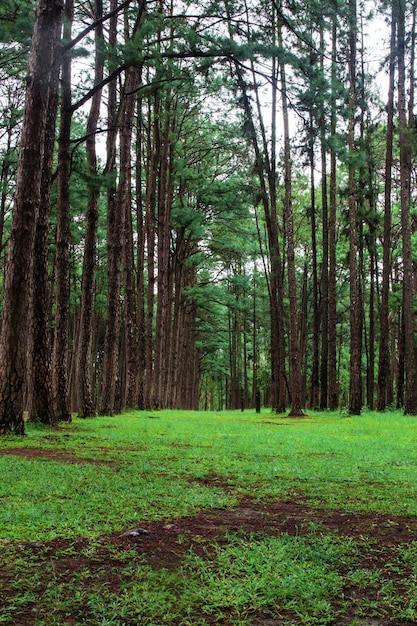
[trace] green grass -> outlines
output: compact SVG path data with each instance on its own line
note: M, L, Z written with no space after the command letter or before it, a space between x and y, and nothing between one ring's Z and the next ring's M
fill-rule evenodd
M372 537L353 539L332 534L313 524L299 536L269 536L267 531L250 536L238 531L216 540L201 539L198 550L192 545L173 566L151 565L136 551L119 551L105 536L156 521L165 523L209 509L229 509L246 497L265 504L283 499L301 501L320 508L415 517L417 513L417 420L397 412L347 417L335 413L315 414L296 420L249 412L208 413L163 411L155 413L139 412L117 417L78 421L52 429L28 424L26 438L0 437L0 451L11 448L43 448L46 454L30 460L9 454L0 455L0 624L19 624L19 615L31 615L31 623L40 626L79 624L95 626L108 624L149 626L222 624L251 625L267 619L282 619L283 624L338 624L339 616L350 615L352 626L372 617L417 621L417 543L399 544L385 567L368 564L365 555L376 555L380 548L372 543ZM47 458L49 451L74 457L75 464ZM49 541L68 538L64 547L51 554ZM80 567L61 570L66 558L78 558ZM85 536L83 554L78 553L71 542ZM36 551L22 550L21 541L41 544Z
M133 620L138 624L158 623L205 624L211 618L235 624L250 624L251 614L273 614L272 607L279 603L282 611L291 610L306 624L328 624L332 614L330 599L336 599L343 585L343 578L333 570L333 565L345 555L346 547L329 539L317 538L313 544L294 537L269 538L228 536L228 545L211 550L199 557L191 551L177 570L155 569L136 559L118 566L117 573L120 584L117 592L107 589L100 577L89 569L81 569L62 582L53 570L48 573L52 583L43 592L43 606L37 610L39 623L60 623L64 610L85 624L120 624L120 619ZM32 566L32 578L27 582L18 602L25 603L33 601L42 578L35 574ZM49 606L47 616L45 606Z

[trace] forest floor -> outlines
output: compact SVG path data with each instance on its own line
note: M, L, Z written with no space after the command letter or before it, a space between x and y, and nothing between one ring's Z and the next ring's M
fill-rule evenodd
M317 414L298 420L252 412L198 413L163 411L157 413L135 412L121 416L79 420L53 428L28 423L27 437L0 437L0 626L416 626L417 622L417 422L398 412L347 417L340 414Z
M288 535L294 537L307 536L313 532L352 539L364 547L355 565L358 571L383 573L384 585L390 584L397 594L408 594L408 589L404 587L404 578L412 576L412 565L399 568L392 565L398 561L398 549L417 540L417 518L378 514L365 514L349 511L339 511L313 507L307 503L300 492L297 498L265 503L245 496L238 505L229 509L202 510L199 514L162 522L151 522L137 528L123 529L119 532L100 537L95 542L95 548L88 557L89 538L56 539L40 543L23 542L16 545L23 555L29 555L32 566L35 562L54 563L53 574L68 579L79 571L98 573L101 587L108 592L118 593L120 582L117 572L121 554L129 553L132 559L132 551L154 569L162 568L175 572L190 549L205 558L234 533L250 542L251 537ZM378 585L350 584L341 590L339 607L334 604L333 611L338 617L326 622L340 626L350 625L365 626L411 626L417 622L393 617L385 607L384 616L358 616L377 603L379 592ZM202 623L196 615L195 623L223 625L241 623L256 626L274 626L309 623L307 618L299 618L287 610L274 617L266 616L261 609L258 615L254 610L246 621L237 622L235 616L205 616ZM66 463L76 463L81 461L70 454L39 448L12 448L2 450L1 454L17 455L29 459L41 458ZM15 626L26 626L43 622L34 620L32 603L28 602L25 610L17 612L9 623ZM13 597L16 584L12 578L3 577L1 591L7 599ZM86 614L85 621L79 616L66 615L59 624L95 623ZM217 475L202 479L203 484L228 489L228 485ZM152 623L119 619L117 623L132 626ZM106 461L83 458L82 463L102 464ZM170 624L193 624L193 618L188 621L169 621ZM45 589L51 581L45 576L43 583ZM43 594L42 583L36 592ZM320 624L320 618L310 622Z

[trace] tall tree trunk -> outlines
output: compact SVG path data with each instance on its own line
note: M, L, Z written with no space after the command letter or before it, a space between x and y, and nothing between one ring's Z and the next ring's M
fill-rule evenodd
M24 388L26 376L26 364L27 332L29 304L29 278L34 249L34 237L41 199L41 183L44 160L45 135L50 88L51 72L55 62L61 30L63 4L61 0L39 0L37 10L26 89L25 109L21 137L12 226L11 230L8 262L4 290L4 304L0 348L0 434L11 432L18 434L24 434L23 406Z
M103 415L113 415L116 395L116 386L118 378L119 342L121 306L120 292L121 288L121 273L123 248L124 212L119 205L116 190L116 142L118 134L117 93L117 84L114 79L108 86L107 117L109 131L107 137L107 159L105 172L109 179L109 185L107 191L107 302L106 326L101 377L100 407L99 412ZM117 26L118 18L116 14L110 19L109 30L109 46L114 51L117 43ZM117 0L111 0L110 10L114 11L117 5ZM119 107L124 108L123 98ZM110 71L115 68L111 66Z
M245 82L238 66L236 70L237 82L242 94L244 111L250 128L251 139L255 154L255 168L259 179L262 202L267 230L270 264L270 270L267 278L270 314L271 336L270 341L271 363L271 378L270 403L274 412L281 413L285 411L287 393L286 388L284 315L283 304L284 300L283 275L283 266L279 241L279 234L277 208L276 179L276 165L273 152L271 161L265 149L266 145L265 132L263 142L264 150L261 150L257 137L253 116L252 109ZM273 84L272 128L275 129L276 115L276 72L274 72ZM265 181L265 170L269 175Z
M377 410L381 411L385 410L388 404L389 390L392 385L392 379L390 357L389 295L390 289L390 280L392 267L391 258L391 203L392 181L393 144L394 128L394 98L396 51L396 10L393 2L391 10L391 33L389 67L389 81L387 105L387 115L385 165L384 204L383 249L383 261L380 318L378 376Z
M60 127L58 143L57 210L57 222L55 268L55 304L54 337L52 357L52 385L57 421L71 421L68 365L69 335L70 280L69 275L70 232L70 142L72 111L71 106L71 55L64 55L62 61L61 84L61 102ZM65 18L63 34L65 40L71 40L71 27L74 13L73 0L66 0L65 9Z
M328 376L328 407L332 410L337 410L339 403L338 379L337 350L337 304L336 281L336 236L337 184L336 178L337 170L336 150L333 145L330 150L329 208L329 317L328 326L329 340L328 345L329 353ZM332 138L336 138L336 116L337 82L336 74L337 58L337 0L335 0L335 12L332 27L332 56L331 79L331 107L330 134Z
M364 352L366 356L366 403L369 410L374 410L375 372L375 298L376 254L376 236L375 219L376 211L374 193L374 177L373 164L374 158L372 142L372 123L369 118L369 109L365 106L367 95L365 86L366 80L366 75L364 53L365 47L362 15L361 17L361 33L359 91L359 99L363 103L360 109L360 135L359 144L362 151L368 155L366 162L362 162L359 168L359 182L357 194L358 200L358 214L363 216L359 229L361 243L360 248L361 305L364 334ZM369 297L367 308L365 305L365 288L367 284ZM368 252L368 264L365 259L365 245ZM368 310L368 317L366 314L366 307ZM368 229L365 234L365 225ZM367 327L367 318L369 322Z
M326 126L326 120L324 107L320 115L320 138L321 172L322 222L322 262L320 282L321 299L320 308L321 332L320 387L320 408L323 410L328 407L329 383L329 213L328 190ZM322 73L324 69L324 35L322 27L320 35L321 63Z
M271 158L268 157L268 144L264 127L258 88L256 87L256 97L258 117L260 124L264 157L264 165L266 165L269 196L269 204L266 193L266 184L261 185L261 189L265 196L263 203L267 229L270 258L269 293L271 326L271 396L270 400L273 410L278 413L286 411L287 388L286 365L285 366L286 350L284 323L284 268L279 241L279 232L277 202L277 180L276 176L277 164L276 148L277 144L277 112L278 78L279 66L275 56L272 61L272 78L271 82L272 96L271 119ZM264 176L262 160L260 156L260 152L255 150L259 178ZM272 16L273 37L275 42L276 20L276 11L274 6ZM253 84L257 86L257 80L252 63Z
M284 208L287 242L288 291L290 304L290 336L291 370L291 407L289 416L299 416L303 415L301 398L302 386L301 365L299 345L299 315L297 301L297 290L295 266L294 217L292 205L292 171L288 109L285 65L282 63L280 69L284 143L284 177L285 193ZM281 31L279 28L279 45L282 45Z
M145 224L147 248L147 309L145 333L146 338L145 347L145 366L146 374L145 407L154 408L152 395L154 371L153 362L154 337L153 330L155 290L155 243L156 205L157 165L159 161L160 141L158 125L160 105L157 94L154 99L153 123L151 127L152 109L149 102L148 109L148 114L146 174L146 194L145 203L146 209Z
M308 289L308 265L306 261L304 265L300 310L299 339L300 358L303 364L302 373L302 391L301 396L302 406L305 406L307 402L307 381L308 359L308 351L306 351L308 330L307 331L308 323L308 302L309 298Z
M415 119L414 111L415 95L415 71L416 49L416 44L417 34L416 29L417 7L415 2L412 3L411 26L411 34L409 47L410 51L409 68L409 88L408 111L408 126L411 137L414 137ZM414 370L416 378L415 382L417 383L417 344L415 340L417 329L417 322L416 309L414 306L413 313L413 326L414 330L413 334L414 342L413 346L414 350ZM414 292L413 304L417 293L417 263L412 254L413 286L413 294ZM417 226L415 218L411 216L411 227L413 235L416 232ZM417 401L414 400L416 408L417 406ZM410 405L414 402L410 399Z
M252 388L251 399L252 405L256 407L257 412L260 412L260 392L258 384L258 377L259 365L258 361L259 357L258 340L258 310L257 301L258 303L257 294L257 265L255 259L253 270L253 299L252 322L252 360L253 364L252 371Z
M184 268L186 248L185 228L181 228L176 231L175 245L172 257L172 270L174 286L173 305L172 339L169 359L170 365L170 372L167 395L172 408L181 408L181 401L184 396L185 381L183 378L182 358L187 359L187 355L181 353L182 343L185 337L186 331L184 320L184 308L183 295L185 267Z
M315 169L314 148L314 137L310 138L311 145L309 146L310 166L310 193L311 229L312 251L312 284L313 290L312 294L313 302L313 331L311 387L310 398L310 407L316 410L319 406L320 398L319 373L320 334L320 314L319 303L318 280L317 243L316 230L317 226L316 221L316 211L314 169ZM302 349L299 353L303 354ZM312 118L310 121L312 126Z
M77 407L79 416L85 418L95 415L95 404L92 391L91 370L90 366L91 362L92 334L95 291L95 278L97 246L98 212L100 189L98 178L95 133L99 117L102 92L100 88L92 97L87 126L87 134L86 147L89 176L89 196L87 210L86 232L85 236L81 292L81 302L77 360L76 365ZM103 39L103 28L99 20L103 13L102 0L95 0L95 17L98 22L95 31L96 54L95 65L95 85L99 85L103 78L104 61L101 47Z
M271 331L270 339L271 384L269 401L274 412L281 413L286 410L286 402L287 396L285 362L286 350L284 324L284 311L283 264L281 255L277 208L276 171L276 129L277 107L277 60L274 56L272 63L272 73L271 77L272 91L271 124L271 154L269 155L267 139L262 114L256 74L252 65L252 72L260 134L259 141L256 128L253 110L247 87L241 67L238 63L234 63L234 72L237 85L242 96L242 103L255 155L255 170L259 179L261 200L264 212L267 231L270 262L269 275L266 276L268 287ZM274 34L276 27L276 8L274 2L272 27ZM230 19L229 3L225 2L226 10ZM234 30L229 26L231 37Z
M414 340L413 269L411 238L410 203L411 199L411 143L410 130L407 123L405 77L405 3L400 0L394 0L398 10L398 38L397 42L398 58L398 117L400 137L400 192L403 266L403 321L404 343L405 388L404 409L405 414L417 415L417 385Z
M368 408L373 411L375 407L374 403L375 387L375 304L376 278L377 274L376 270L377 264L377 260L375 256L374 250L370 250L370 278L369 313L369 353L367 379L367 400ZM372 245L374 248L374 243Z
M130 68L127 73L126 82L126 100L120 130L120 171L121 180L119 188L119 202L120 210L125 212L124 227L124 324L126 360L126 391L125 395L127 408L138 408L139 394L139 336L134 259L134 242L132 218L132 187L131 162L132 134L136 101L134 96L134 92L138 85L140 78L140 71L136 68Z
M186 238L185 233L185 227L177 233L173 264L173 273L175 282L173 310L172 355L170 362L171 377L169 382L170 394L169 392L170 404L173 408L198 409L199 405L199 385L200 381L199 354L196 344L196 307L191 296L185 293L186 289L195 286L196 280L196 268L189 260L198 251L197 242Z
M361 338L362 334L362 310L359 279L360 274L358 266L358 240L356 186L355 149L355 120L356 98L356 45L357 29L356 0L349 0L349 110L350 114L348 132L349 166L349 222L350 240L349 253L350 275L350 377L349 400L349 414L360 415L362 406Z
M51 187L56 124L59 96L58 92L61 57L56 56L51 69L48 103L46 117L44 150L41 185L41 198L35 232L34 249L31 277L30 333L28 355L28 373L29 385L28 394L29 400L28 409L29 419L47 424L53 424L56 420L53 398L51 363L50 316L49 261L49 247L48 243Z
M158 173L157 259L158 272L157 277L157 301L155 335L154 373L153 380L152 405L161 408L166 405L165 394L166 370L170 344L170 329L172 317L172 311L170 263L171 206L172 200L171 180L170 171L171 166L170 149L170 140L173 116L170 99L168 96L163 113L164 126L161 135L161 146Z
M397 409L404 407L405 401L405 344L404 321L403 311L401 308L396 315L396 338L398 342L398 363L396 371L396 387L397 391L396 404Z
M138 339L137 353L138 369L137 391L138 395L137 400L139 409L143 409L145 405L144 389L145 377L145 271L145 240L144 207L142 187L143 165L142 167L143 149L143 125L141 99L138 98L137 107L136 150L136 178L135 182L136 192L136 221L137 243L137 285L136 289L137 293L137 317Z

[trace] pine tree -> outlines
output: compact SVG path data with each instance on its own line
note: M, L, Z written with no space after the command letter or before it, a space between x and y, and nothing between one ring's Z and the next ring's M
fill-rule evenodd
M12 229L10 237L9 252L4 291L4 306L0 345L0 433L13 432L20 434L24 432L23 409L24 390L26 374L26 357L29 302L30 301L29 280L34 249L34 238L41 200L41 182L45 164L45 153L47 116L52 114L49 104L54 97L54 91L51 87L52 72L56 65L56 57L59 52L58 44L61 34L63 3L59 0L39 0L37 10L27 81L24 119L21 137Z

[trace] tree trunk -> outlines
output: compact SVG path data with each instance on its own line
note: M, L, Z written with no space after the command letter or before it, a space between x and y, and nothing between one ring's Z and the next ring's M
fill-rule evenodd
M124 228L124 300L125 304L124 317L124 326L126 353L126 405L130 408L138 408L139 398L139 336L134 259L134 242L132 218L132 188L131 161L132 133L136 101L133 94L139 83L140 73L137 68L130 68L127 73L126 82L126 99L120 131L120 154L121 180L119 188L119 208L125 213Z
M277 209L276 170L276 127L277 105L277 59L273 56L271 81L272 87L271 128L270 156L268 149L269 143L267 139L263 120L258 88L258 81L252 64L252 72L260 134L259 141L251 101L248 94L248 90L240 64L234 63L234 72L237 85L242 96L242 105L255 155L255 170L259 179L261 200L264 212L267 231L270 261L269 273L266 277L268 286L271 331L270 336L270 351L271 373L270 403L274 412L281 413L285 411L287 394L286 385L285 357L286 353L284 325L284 310L283 265L281 256ZM273 11L273 32L275 32L276 11L274 6ZM229 22L229 36L233 37L233 30ZM229 11L228 3L225 8Z
M198 409L199 405L199 385L200 381L199 352L196 346L196 307L191 296L185 294L186 289L195 286L196 280L196 268L189 260L198 250L197 241L187 240L185 234L185 227L178 232L173 263L175 286L174 292L172 345L171 349L172 353L170 361L171 376L169 385L170 389L170 404L173 408Z
M288 291L290 304L290 346L291 368L291 407L289 415L291 417L304 415L301 399L302 387L301 365L299 345L299 315L297 301L297 290L295 266L294 217L292 205L292 172L287 95L285 64L281 64L281 95L283 119L284 149L284 178L285 192L284 209L287 240ZM279 45L282 45L281 30L279 30Z
M137 324L138 334L137 357L138 364L137 397L138 408L143 409L145 405L144 391L145 375L145 264L145 238L144 215L144 207L142 189L142 174L143 170L142 163L143 138L142 134L143 130L143 126L141 100L138 97L137 108L136 151L136 178L135 182L136 192L136 221L137 243L137 283L136 287L137 295Z
M410 204L411 198L411 134L407 124L405 77L405 11L404 4L399 0L394 0L398 10L398 38L397 42L398 58L398 117L400 137L400 192L403 266L403 319L405 382L404 414L417 415L417 384L414 342L413 267L411 237Z
M153 132L150 127L150 121L152 117L152 109L149 102L148 109L147 150L146 170L146 196L145 200L146 214L145 218L146 222L145 226L147 246L147 275L148 280L147 289L147 309L145 333L146 338L145 347L145 368L146 374L145 407L153 408L152 400L153 378L154 373L153 366L153 354L154 340L153 329L155 290L155 242L156 204L156 187L157 183L156 170L159 160L160 142L158 121L159 117L159 98L155 95L153 117Z
M320 408L323 410L328 407L329 395L329 225L329 213L328 190L326 124L325 110L323 109L320 116L320 143L321 165L322 227L322 262L320 282L321 299L320 308L321 330L320 391ZM320 37L321 61L321 66L322 72L324 67L324 36L323 29L321 29Z
M369 156L359 167L359 181L357 194L358 212L362 217L359 229L360 252L361 304L364 333L364 344L366 359L366 403L369 410L374 410L375 372L375 291L377 259L376 254L376 208L374 186L374 168L373 163L375 159L373 147L372 124L369 118L369 111L363 104L360 109L360 134L359 143L361 150ZM367 96L365 85L366 81L366 73L364 55L365 48L363 28L361 25L361 44L359 86L360 101L365 103ZM369 294L368 307L365 306L365 285ZM365 258L365 245L367 249L368 263ZM367 318L370 322L366 324Z
M339 403L337 354L337 304L336 281L336 238L337 182L336 177L337 173L336 148L332 146L330 150L329 206L329 310L328 331L329 335L328 348L329 352L328 373L328 408L335 411L338 407ZM332 138L336 138L336 117L337 83L336 75L337 53L337 17L334 15L332 27L332 57L331 80L331 109L330 134Z
M312 136L310 140L311 144L309 149L310 155L310 198L311 204L310 208L311 214L311 229L312 251L312 279L313 317L312 366L311 381L310 404L311 408L318 409L320 402L319 369L320 339L320 314L319 303L318 280L317 246L316 227L317 229L316 218L315 183L314 176L315 163L314 154L314 139Z
M71 55L64 55L62 63L61 82L61 103L60 126L58 145L57 208L57 221L55 271L55 304L54 337L52 359L52 385L57 421L71 421L68 374L70 285L69 270L70 236L70 142L72 113L71 108ZM63 35L66 40L71 39L71 27L74 9L72 0L66 0L65 9L65 19Z
M121 303L120 293L121 287L121 273L123 250L124 211L120 208L115 187L116 183L116 141L118 133L117 96L117 84L114 79L108 86L107 116L109 132L107 136L107 161L105 171L110 180L107 192L107 305L106 323L101 378L100 408L99 412L103 415L113 415L118 375L120 319ZM117 42L117 14L110 19L109 30L109 46L114 50ZM117 0L111 0L110 9L113 12L117 5ZM124 108L123 99L119 107Z
M306 406L307 400L307 388L308 354L307 346L308 326L308 302L309 298L308 279L308 265L306 261L304 265L302 287L300 308L299 329L299 342L300 358L303 364L302 373L302 387L301 400L302 406ZM310 393L310 399L312 394Z
M29 304L29 278L34 249L34 237L41 199L41 184L44 156L45 136L51 74L58 48L57 47L61 32L63 2L59 0L39 0L37 10L27 82L25 108L20 147L12 226L10 238L9 255L4 288L4 305L0 347L0 434L11 432L18 434L24 434L23 406L24 388L26 376L26 366L27 332Z
M259 179L261 196L267 230L270 261L270 270L267 278L269 299L271 334L270 341L271 363L271 379L270 402L273 412L282 413L286 408L286 391L284 313L283 306L284 299L283 278L283 267L280 250L277 208L275 163L274 154L271 162L266 151L262 151L258 141L250 101L240 68L236 67L237 82L242 94L244 112L250 128L251 139L255 154L255 168ZM276 106L276 77L274 73L273 102L273 118L272 127L275 128ZM265 171L269 173L265 181ZM264 148L267 140L263 140Z
M95 291L95 276L97 249L98 208L100 189L98 178L95 139L95 133L100 112L101 90L98 90L92 97L87 129L86 151L89 174L89 195L87 211L86 233L84 243L84 252L82 278L80 320L76 369L77 401L78 415L83 418L95 416L95 405L93 397L90 365L91 357L93 318ZM96 41L95 84L100 84L103 78L104 60L100 49L103 36L102 24L98 23L95 36ZM95 17L98 21L103 12L102 0L95 0Z
M378 377L377 409L381 411L386 409L388 404L389 390L392 385L390 381L392 380L390 356L389 299L391 271L392 267L391 258L391 201L394 119L394 96L395 74L396 32L396 21L394 4L393 2L391 14L391 35L389 69L389 82L387 106L387 119L385 165L384 208L383 251L383 261L380 318Z
M48 243L49 229L50 202L55 135L59 95L58 93L61 58L56 55L51 71L47 112L46 117L44 150L41 185L41 198L35 232L34 249L31 278L30 329L28 356L28 375L29 383L28 395L29 399L28 406L29 419L47 424L53 424L56 420L53 398L51 363L50 316L50 297L48 269L49 265L49 247Z
M172 195L172 158L170 140L171 134L174 130L175 116L169 96L163 114L164 125L161 140L161 146L158 176L158 212L157 223L158 227L157 263L158 268L157 283L157 305L156 314L154 368L152 400L152 405L162 408L166 406L167 378L171 341L172 307L172 282L170 252Z
M349 222L350 240L349 253L350 275L350 377L349 400L349 413L355 415L361 414L362 402L361 340L362 332L362 311L359 280L360 275L358 267L358 240L356 186L356 170L354 162L355 156L355 118L356 96L356 39L357 33L356 0L349 0L349 110L350 114L348 132L349 166Z

